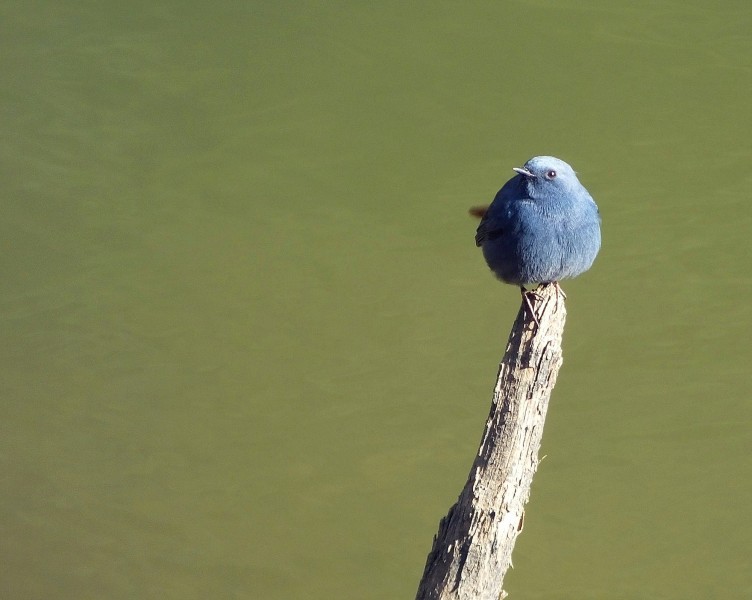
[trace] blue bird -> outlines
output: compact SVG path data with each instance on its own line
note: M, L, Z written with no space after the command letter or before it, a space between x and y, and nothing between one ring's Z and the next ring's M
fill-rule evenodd
M579 180L571 166L557 157L539 156L531 159L521 168L514 168L517 174L502 187L487 210L471 209L471 213L483 217L475 235L476 245L482 248L483 255L489 267L501 281L520 286L523 295L531 285L557 283L563 279L576 277L590 268L600 248L601 240L599 210L594 200Z

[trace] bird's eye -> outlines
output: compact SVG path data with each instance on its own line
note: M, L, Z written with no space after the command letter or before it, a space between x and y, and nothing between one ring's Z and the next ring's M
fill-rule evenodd
M549 181L550 180L554 179L557 175L556 171L554 170L550 170L546 173L546 177Z

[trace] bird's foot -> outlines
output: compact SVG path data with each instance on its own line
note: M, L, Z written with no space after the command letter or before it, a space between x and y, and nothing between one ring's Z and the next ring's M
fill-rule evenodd
M527 290L524 286L520 286L521 294L524 300L526 306L532 318L535 323L536 327L540 326L540 323L534 310L533 306L533 302L531 302L531 297L535 300L539 300L542 298L535 289L531 290Z
M524 286L520 286L521 293L523 297L526 307L537 327L541 325L534 310L534 305L535 301L543 299L543 295L538 290L548 286L554 286L555 295L556 311L559 307L558 305L560 297L562 302L568 297L557 281L540 284L537 288L530 290L526 289Z

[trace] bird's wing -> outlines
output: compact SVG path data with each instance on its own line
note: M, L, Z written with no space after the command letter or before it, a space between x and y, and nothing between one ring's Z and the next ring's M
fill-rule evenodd
M485 212L476 232L475 240L478 247L482 246L485 242L497 239L508 231L510 224L510 212L514 204L524 198L520 183L521 175L507 182L497 193L492 203Z
M491 217L489 213L486 213L477 229L475 238L476 246L480 247L487 241L496 239L503 234L503 228L498 219Z

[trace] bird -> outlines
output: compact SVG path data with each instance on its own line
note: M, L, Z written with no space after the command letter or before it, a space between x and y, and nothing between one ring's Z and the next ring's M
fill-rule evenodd
M591 267L601 247L600 212L591 195L581 183L572 167L561 159L550 156L535 156L520 167L512 168L516 173L498 192L489 207L472 207L469 213L481 218L475 237L476 245L481 248L488 267L503 282L518 286L532 311L526 292L538 285L555 284L560 292L559 281L580 275Z

